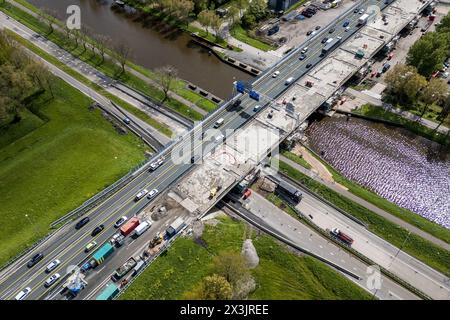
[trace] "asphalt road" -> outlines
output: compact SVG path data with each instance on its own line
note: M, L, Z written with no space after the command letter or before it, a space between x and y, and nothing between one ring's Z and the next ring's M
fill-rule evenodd
M262 226L279 235L291 241L300 247L321 257L361 277L358 279L342 272L343 275L356 284L362 287L380 299L387 300L398 300L403 299L414 300L419 298L387 277L380 275L381 287L372 286L375 282L368 281L371 274L368 270L369 265L356 258L338 246L307 226L274 205L258 193L253 192L248 201L242 206L237 202L229 204L239 211L241 215L253 222L257 226Z
M43 287L43 282L49 277L44 271L46 265L58 257L63 263L53 272L60 272L64 274L67 267L71 265L80 265L85 258L84 248L89 241L96 240L99 246L113 235L114 231L111 227L118 218L123 215L131 216L136 214L151 202L146 198L138 202L134 202L135 194L143 188L165 190L186 173L193 166L189 161L190 155L186 155L187 163L179 164L172 161L171 156L167 158L165 163L153 173L143 172L137 176L134 180L87 214L91 219L88 225L77 232L74 228L74 223L69 224L60 230L48 240L21 258L0 274L0 298L5 299L14 299L15 295L27 286L33 289L27 299L34 299L45 297L48 290ZM272 99L276 98L287 89L284 81L289 77L299 78L325 57L319 57L323 45L320 40L329 33L326 33L315 38L308 43L308 57L301 62L298 58L298 53L295 51L261 78L256 79L253 89ZM250 119L255 113L253 109L255 105L262 103L251 99L247 96L240 95L242 103L239 109L231 110L222 109L205 120L203 124L203 130L209 129L218 118L224 118L224 123L220 129L225 133L225 129L235 129L240 127ZM356 26L359 15L352 12L326 28L335 27L333 37L341 36L343 42L360 28ZM46 257L31 269L26 268L26 263L36 252L43 252ZM0 19L0 23L14 29L27 29L11 19L7 21L2 15ZM104 224L107 229L95 237L90 236L92 229L99 224ZM366 8L373 3L386 6L379 1L362 1L360 8ZM201 144L195 148L205 147L209 149L217 143L207 141ZM346 33L342 26L343 20L350 20L350 30ZM272 78L271 74L276 70L280 70L280 75L276 78ZM76 87L81 87L69 79L64 79ZM178 148L182 148L186 141L173 149L176 153ZM311 68L305 68L308 63L312 64ZM85 93L87 88L79 88Z

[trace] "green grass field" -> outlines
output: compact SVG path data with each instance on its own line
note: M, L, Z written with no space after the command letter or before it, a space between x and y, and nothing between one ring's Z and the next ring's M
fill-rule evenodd
M280 171L306 186L309 189L313 191L343 210L368 224L369 230L391 243L396 247L400 247L404 244L402 250L413 256L446 275L450 275L450 252L412 233L408 235L408 231L347 198L344 197L320 183L308 177L280 160ZM408 241L404 243L407 237Z
M307 169L311 169L312 167L304 158L297 155L289 151L285 150L284 150L280 153L284 156L289 159L306 168Z
M250 295L248 299L371 299L370 295L361 288L348 280L327 266L311 257L302 257L295 255L266 235L256 236L244 223L235 221L228 217L220 217L220 223L215 226L207 225L202 237L206 244L206 249L188 238L179 238L169 250L161 256L121 295L120 299L126 300L139 299L182 299L184 294L197 285L202 278L211 272L213 257L223 251L229 251L240 252L243 240L250 235L260 258L260 265L251 271L257 283L257 289Z
M230 33L234 38L247 44L263 51L268 51L276 49L272 46L258 39L251 37L248 32L242 26L238 24L236 24L230 29Z
M88 111L89 102L88 98L62 81L56 78L53 82L55 99L50 100L47 94L38 97L29 108L32 112L25 110L22 114L23 120L18 124L0 127L0 222L2 229L0 236L0 265L49 232L50 223L78 206L92 196L117 180L143 160L146 147L133 134L119 135L108 121L104 119L99 110Z

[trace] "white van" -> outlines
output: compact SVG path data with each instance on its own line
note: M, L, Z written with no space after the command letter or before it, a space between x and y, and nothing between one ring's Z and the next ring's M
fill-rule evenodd
M15 300L22 300L31 292L31 288L29 287L27 287L15 296Z
M221 118L217 120L214 125L214 128L218 128L223 124L224 120L225 119Z
M286 85L287 85L291 84L294 80L294 78L292 77L290 77L286 79L285 84Z
M223 141L225 137L223 134L219 134L215 137L215 141L218 142Z
M136 238L143 234L143 233L149 229L152 223L148 220L145 221L141 223L136 227L134 231L134 235L132 235Z

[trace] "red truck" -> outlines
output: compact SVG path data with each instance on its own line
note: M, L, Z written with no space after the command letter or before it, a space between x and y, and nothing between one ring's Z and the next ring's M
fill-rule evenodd
M251 190L250 189L246 189L246 190L243 195L243 198L244 200L250 197L251 193Z
M133 217L126 223L122 226L120 227L120 231L124 237L130 234L140 223L139 219L137 217Z
M354 241L351 237L346 234L342 232L337 228L333 228L331 231L331 234L336 237L342 241L346 244L350 246L351 246Z

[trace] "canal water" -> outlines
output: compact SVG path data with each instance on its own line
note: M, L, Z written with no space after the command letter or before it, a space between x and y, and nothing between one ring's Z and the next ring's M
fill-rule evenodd
M107 35L115 42L125 42L132 50L132 60L138 64L151 69L169 64L177 68L180 78L190 81L204 89L224 99L229 98L232 92L232 83L236 80L249 80L252 76L222 62L215 55L209 55L207 50L193 43L189 35L160 24L153 24L145 27L141 20L117 13L110 9L111 0L27 0L40 8L51 8L57 11L60 17L66 17L66 10L69 5L78 5L81 10L81 22L85 24L96 33Z
M450 229L450 152L438 144L413 134L402 128L397 128L352 117L348 122L345 118L327 118L315 122L307 129L307 135L311 148L337 169L346 177L370 189L379 195L400 206L408 209L430 220Z

